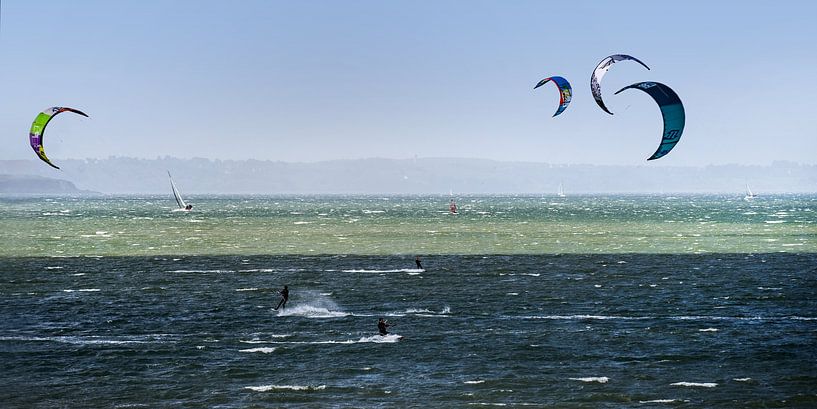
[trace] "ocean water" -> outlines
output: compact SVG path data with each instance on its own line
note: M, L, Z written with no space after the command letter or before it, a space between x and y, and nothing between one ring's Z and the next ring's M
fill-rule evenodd
M191 407L214 408L273 407L817 407L817 196L779 196L754 199L709 196L649 197L459 197L460 215L447 214L447 197L314 197L193 197L194 212L173 212L165 197L61 198L7 198L0 201L0 407ZM379 337L376 325L379 316L390 320L395 336ZM273 311L284 283L292 293L285 310ZM423 270L414 268L416 254L422 256Z

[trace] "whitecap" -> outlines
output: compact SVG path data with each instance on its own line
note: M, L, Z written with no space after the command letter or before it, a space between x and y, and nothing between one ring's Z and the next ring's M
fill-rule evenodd
M704 383L696 382L676 382L669 385L674 386L695 387L699 387L712 388L717 386L719 384L712 382L702 382Z
M638 402L642 404L655 403L672 403L678 401L677 399L656 399L652 400L640 401Z
M257 291L258 289L259 288L252 287L250 288L239 288L234 290L240 292L247 291Z
M697 331L702 332L715 332L720 331L716 328L703 328L705 329L700 329Z
M472 380L470 381L465 381L462 383L467 384L480 384L485 382L485 380Z
M261 386L248 386L244 388L258 392L265 392L273 390L282 390L303 391L307 391L322 390L326 388L326 385L313 386L293 385L265 385Z
M425 269L395 269L383 270L371 269L373 270L365 269L350 269L348 270L341 270L342 272L349 273L396 273L400 272L411 273L420 273L425 272Z
M269 347L262 347L260 348L255 348L245 349L239 350L239 352L252 353L258 352L266 354L274 352L277 348Z
M582 377L580 378L568 378L568 379L577 381L586 382L590 382L607 383L610 379L606 377Z
M383 336L379 335L375 335L367 337L361 337L356 343L395 343L401 340L403 337L399 335L395 334L390 334Z
M344 317L350 315L349 313L338 311L329 310L329 309L321 307L316 307L308 305L300 305L290 308L286 308L278 311L278 316L301 316L311 318L331 318Z

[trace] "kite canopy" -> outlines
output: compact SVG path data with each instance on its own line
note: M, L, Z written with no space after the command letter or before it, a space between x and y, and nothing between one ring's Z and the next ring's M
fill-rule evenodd
M601 80L613 64L619 61L631 60L637 62L649 70L648 66L636 58L628 55L620 54L614 54L616 55L611 55L602 59L594 70L591 76L591 91L595 100L599 107L609 114L612 114L605 105L603 101L600 85Z
M38 156L38 157L49 165L57 169L60 169L50 161L45 154L43 144L43 134L46 127L53 117L62 112L69 111L87 117L89 116L84 113L76 109L65 107L50 107L39 113L33 122L30 131L30 144L32 148Z
M553 76L541 80L534 88L535 89L545 84L550 81L554 82L559 90L560 94L560 103L558 108L556 112L553 116L554 117L560 114L566 109L572 98L572 89L569 83L565 78L558 76Z
M650 95L660 107L663 118L664 128L661 143L653 155L646 160L652 160L660 158L669 153L679 141L685 125L685 113L683 105L679 97L672 89L665 85L657 82L640 82L625 87L614 94L617 94L629 88L639 89Z

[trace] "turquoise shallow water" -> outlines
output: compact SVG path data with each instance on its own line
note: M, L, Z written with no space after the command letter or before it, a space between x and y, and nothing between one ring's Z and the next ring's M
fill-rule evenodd
M117 197L86 199L55 198L3 199L0 203L0 219L6 239L0 245L0 256L149 255L176 254L196 255L313 254L359 254L363 255L428 254L700 253L709 252L817 252L817 196L768 196L749 201L737 197L708 196L512 197L459 197L460 215L449 215L447 197L193 197L194 212L171 212L174 202L168 197Z
M168 198L4 199L0 219L3 229L0 276L0 392L4 407L464 407L816 407L817 401L817 253L815 248L815 196L770 197L747 202L738 197L579 197L575 198L495 197L459 198L462 214L447 215L447 197L193 198L195 213L171 212ZM390 320L403 341L376 335L376 320L381 316ZM285 311L273 311L279 287L290 286L292 297ZM414 254L421 254L425 270L414 269Z

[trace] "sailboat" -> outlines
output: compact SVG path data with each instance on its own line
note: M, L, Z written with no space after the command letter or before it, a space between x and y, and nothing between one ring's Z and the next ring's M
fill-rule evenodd
M751 200L757 197L757 195L753 194L747 182L746 187L746 196L743 198L746 200Z
M557 193L558 198L559 197L564 197L566 196L564 192L563 184L560 182Z
M173 194L178 206L177 210L182 211L189 211L192 209L192 205L185 202L175 184L169 171L168 170L168 174Z

